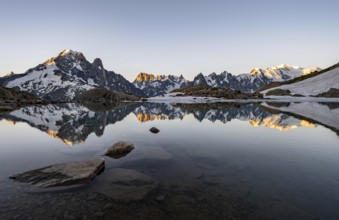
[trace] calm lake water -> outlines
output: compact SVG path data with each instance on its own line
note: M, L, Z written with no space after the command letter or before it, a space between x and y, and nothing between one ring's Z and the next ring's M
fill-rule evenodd
M110 109L96 106L82 106L75 104L36 106L25 107L0 116L0 219L339 219L339 146L338 131L327 126L317 124L317 118L306 118L269 109L258 104L175 104L153 103L127 103ZM132 142L136 148L125 157L119 159L105 158L106 170L87 187L78 189L52 192L31 192L26 185L16 183L9 179L10 175L58 163L95 159L104 154L108 147L121 140ZM116 201L103 192L99 193L95 190L109 172L116 168L124 168L140 172L153 178L160 184L157 192L138 202L130 202ZM157 135L148 130L154 126L161 130Z

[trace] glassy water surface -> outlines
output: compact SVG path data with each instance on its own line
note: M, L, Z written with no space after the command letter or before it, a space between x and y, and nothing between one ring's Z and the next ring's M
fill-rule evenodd
M237 103L217 104L126 103L110 109L96 106L82 106L75 104L32 106L1 114L0 129L0 185L0 219L181 219L339 219L339 152L338 131L332 122L338 122L337 105L317 104L320 109L326 109L326 114L319 110L311 117L298 113L288 111L286 103L282 105L243 104ZM94 159L102 156L111 145L120 140L132 142L136 148L125 157L118 159L105 157L106 165L105 171L94 180L89 186L78 189L48 192L31 192L25 184L18 184L9 179L10 175L58 163ZM156 180L159 184L156 191L139 201L117 201L98 188L103 187L106 176L117 167L140 172ZM331 123L327 123L323 115L333 114ZM161 130L157 135L148 130L154 126Z

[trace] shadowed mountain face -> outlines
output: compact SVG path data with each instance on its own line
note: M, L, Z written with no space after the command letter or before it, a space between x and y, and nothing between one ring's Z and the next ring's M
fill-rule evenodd
M218 104L179 104L173 105L162 103L125 103L117 106L101 108L93 108L90 106L86 107L78 104L66 104L52 105L32 106L26 107L1 115L2 119L9 121L15 124L17 122L24 122L35 128L47 133L51 136L59 139L70 146L84 142L91 133L95 133L97 136L101 136L104 132L106 126L123 120L128 115L132 113L136 116L137 120L143 123L156 120L166 120L183 119L190 114L197 120L201 122L208 121L214 122L219 121L223 123L227 123L233 120L247 121L251 126L263 126L284 131L300 127L308 127L312 128L317 125L305 119L301 119L282 113L276 112L272 113L256 104L238 104L234 103Z

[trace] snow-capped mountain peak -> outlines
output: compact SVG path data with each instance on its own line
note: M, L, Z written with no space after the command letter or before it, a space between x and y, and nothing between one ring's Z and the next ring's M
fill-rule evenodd
M113 91L128 93L143 96L144 94L141 90L136 88L133 84L128 81L122 76L111 71L105 70L101 61L98 57L92 63L88 62L82 53L72 50L64 50L56 56L49 59L35 67L28 70L23 74L18 74L7 77L0 78L0 85L12 88L16 88L20 90L29 92L41 98L53 100L71 100L76 96L85 91L98 87L104 87Z
M4 74L3 73L3 77L7 77L11 76L15 74L13 71L9 71L11 72L8 72Z
M66 49L62 51L59 55L60 56L64 56L69 54L73 55L77 55L75 54L80 53L71 49Z
M265 70L264 70L260 68L256 68L252 69L249 73L252 75L255 75L264 74Z
M308 74L319 70L319 68L315 68L315 67L307 69L304 69L298 66L294 66L289 64L282 64L280 65L266 68L265 70L260 68L255 68L250 71L251 76L252 75L263 75L273 81L284 81L288 80Z

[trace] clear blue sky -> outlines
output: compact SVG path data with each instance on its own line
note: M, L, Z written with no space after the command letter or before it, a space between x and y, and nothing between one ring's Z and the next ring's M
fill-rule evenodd
M235 74L244 73L255 67L265 68L285 63L306 67L317 66L326 67L339 61L339 0L237 0L232 1L204 0L97 0L60 0L56 1L42 0L0 0L0 28L1 32L0 55L0 73L11 71L21 73L68 48L82 52L91 63L96 56L101 58L106 69L120 73L130 80L135 78L136 74L142 71L157 74L181 74L190 79L199 72L207 74L226 70Z

